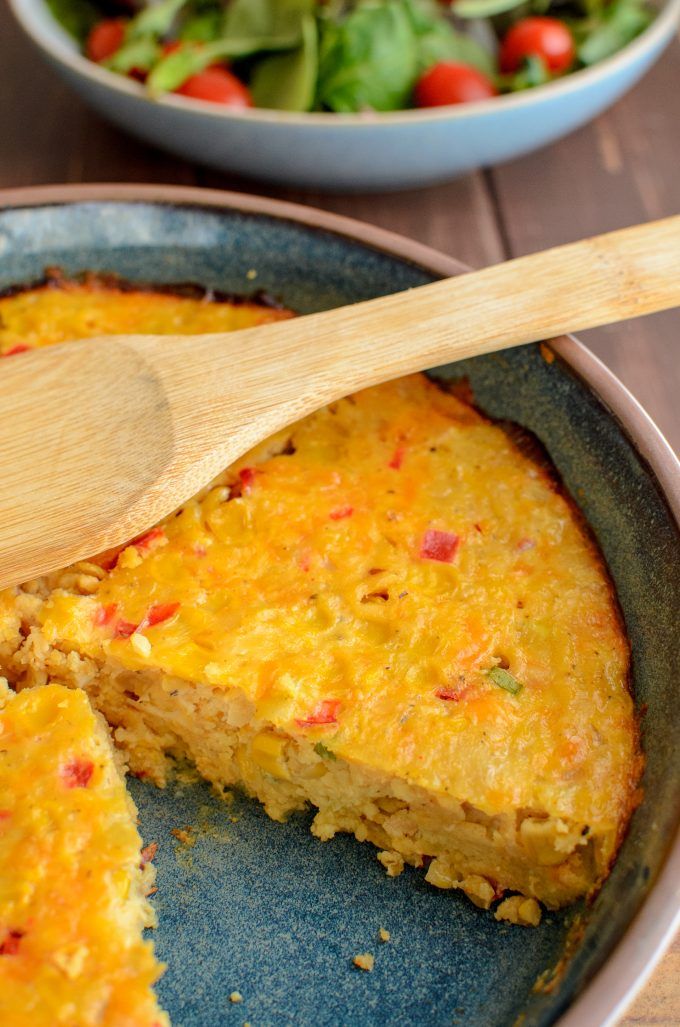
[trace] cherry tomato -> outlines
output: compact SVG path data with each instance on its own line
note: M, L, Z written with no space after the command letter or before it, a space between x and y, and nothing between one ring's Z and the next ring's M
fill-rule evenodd
M89 59L96 62L101 62L112 56L123 44L125 35L126 23L125 19L108 19L99 22L93 26L87 38L85 50Z
M501 71L505 73L511 73L518 70L526 57L533 56L542 59L549 71L556 74L567 72L575 60L575 46L571 32L563 22L553 18L536 16L522 19L509 29L501 44L499 59Z
M253 106L251 94L245 85L234 75L226 69L220 66L211 66L189 78L175 91L184 96L217 103L236 108L245 108Z
M415 102L418 107L429 107L471 102L489 98L497 95L497 90L489 78L472 66L456 62L443 62L435 65L422 75L416 85L414 95Z

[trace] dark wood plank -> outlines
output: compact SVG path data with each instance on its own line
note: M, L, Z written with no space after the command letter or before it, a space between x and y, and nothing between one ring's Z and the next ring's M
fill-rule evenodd
M495 169L490 175L503 216L505 233L513 254L521 254L591 234L677 213L680 209L680 134L678 130L678 88L680 84L680 43L674 42L662 59L637 88L594 123L537 154ZM621 326L583 333L583 338L619 376L651 414L676 450L680 449L680 420L677 397L680 380L680 319L676 311Z
M677 1027L680 1022L680 988L678 984L680 977L680 937L676 937L675 941L645 988L632 1005L628 1013L618 1027Z
M16 25L5 4L0 3L0 77L2 84L2 101L0 105L0 188L63 182L99 181L150 181L187 184L195 184L195 172L189 163L170 157L114 128L94 113L62 83L55 71L47 66Z
M595 123L549 149L486 174L472 175L446 186L389 196L332 196L272 189L194 167L124 135L94 114L45 65L17 29L4 4L0 3L0 188L66 181L137 181L200 184L279 196L359 218L410 236L477 266L498 261L510 252L518 254L680 210L680 136L677 119L680 78L680 46L675 45L661 63L633 93ZM664 315L618 328L587 333L586 340L623 378L678 447L680 430L675 400L680 374L677 315ZM678 939L621 1027L678 1027L680 1023L680 943Z

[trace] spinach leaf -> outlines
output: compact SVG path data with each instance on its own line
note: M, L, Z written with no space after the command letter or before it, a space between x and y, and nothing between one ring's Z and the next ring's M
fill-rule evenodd
M317 103L339 113L346 113L369 109L384 111L400 109L407 105L418 73L418 47L417 36L407 6L402 0L364 0L345 18L338 22L328 18L321 18L321 38Z
M191 15L184 20L179 35L180 41L193 42L214 42L222 36L224 13L220 6L214 6Z
M72 37L76 39L80 44L84 43L91 29L97 21L101 20L101 13L90 0L47 0L47 5L52 15Z
M318 66L318 33L316 20L311 14L303 16L301 45L294 51L267 57L255 66L251 80L251 91L255 105L259 107L292 111L309 111L315 100Z
M179 88L189 78L218 61L235 61L260 52L293 49L301 44L304 17L311 17L307 11L313 8L315 0L235 0L221 14L217 34L213 37L197 34L195 20L187 22L186 31L193 24L191 34L182 33L184 44L161 59L148 77L147 87L153 96ZM301 47L305 55L309 50L309 43ZM285 66L280 73L288 74ZM202 45L195 45L194 40Z
M598 25L585 35L578 47L578 58L585 65L594 64L614 54L634 39L652 21L652 13L636 0L614 0L604 11ZM577 38L580 34L576 26L574 30Z
M418 37L419 72L423 72L434 65L443 61L452 61L471 65L491 77L495 74L494 62L490 53L473 38L457 31L448 23L440 19Z
M131 41L135 39L146 37L163 37L169 32L177 15L186 4L188 0L160 0L160 2L146 7L129 22L126 31L126 40Z
M419 56L419 74L436 64L445 61L459 62L473 66L489 76L493 76L495 71L493 60L489 52L474 39L457 31L449 20L445 19L439 6L434 0L404 0L407 9L417 36Z

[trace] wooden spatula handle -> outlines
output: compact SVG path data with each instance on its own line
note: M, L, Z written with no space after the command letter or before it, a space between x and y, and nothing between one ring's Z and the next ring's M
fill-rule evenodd
M77 342L3 360L0 403L0 585L17 582L128 540L174 509L257 442L330 401L357 390L411 372L570 331L618 321L680 304L680 216L559 248L402 293L311 316L229 334L198 336L125 336Z
M252 423L251 443L330 401L367 386L426 368L536 340L631 318L680 304L680 215L578 242L393 295L223 337L205 335L191 341L191 368L187 368L187 342L181 338L158 343L144 337L133 340L134 345L173 386L175 404L184 402L187 419L194 415L197 380L217 420L205 423L208 439L220 425L220 405L228 395L229 404L243 405L243 419ZM238 367L239 395L230 387ZM233 457L228 439L223 456ZM175 388L185 377L187 388Z
M627 319L680 304L680 215L563 246L405 292L305 318L303 333L299 321L277 327L277 352L285 351L289 391L324 388L323 399L424 368L520 344Z

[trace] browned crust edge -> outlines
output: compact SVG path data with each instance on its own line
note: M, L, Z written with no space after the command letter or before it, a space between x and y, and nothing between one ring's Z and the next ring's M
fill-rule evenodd
M229 293L221 290L214 290L195 282L157 283L146 281L133 281L112 272L81 271L67 277L59 266L47 266L41 278L32 281L10 285L0 289L0 300L31 292L56 289L67 290L71 286L100 291L153 294L222 304L227 303L238 306L253 305L272 310L288 310L283 301L261 288L250 294Z

